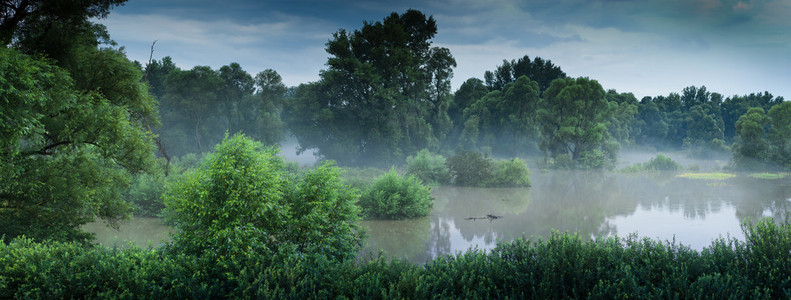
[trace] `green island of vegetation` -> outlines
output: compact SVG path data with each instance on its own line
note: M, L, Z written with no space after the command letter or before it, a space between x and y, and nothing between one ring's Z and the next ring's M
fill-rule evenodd
M519 239L501 243L491 251L475 250L440 256L421 265L381 256L357 257L366 237L359 222L363 218L398 219L423 217L432 214L431 186L446 185L487 188L530 188L529 165L521 157L540 158L537 167L600 172L612 170L624 145L683 152L695 156L730 155L729 170L756 172L748 176L760 179L784 179L791 164L791 103L767 92L729 97L691 85L678 93L638 99L631 93L605 89L597 80L586 77L571 78L549 60L538 57L507 60L479 78L469 78L453 93L450 82L456 62L449 49L432 45L438 28L434 18L412 9L363 24L362 29L336 31L325 44L328 60L317 81L287 88L276 70L266 69L253 76L235 62L218 68L198 66L182 71L169 56L143 64L131 61L97 21L126 0L0 0L4 7L0 25L0 167L0 298L627 298L791 298L791 221L767 219L743 225L745 240L719 238L700 251L675 243L628 237L608 237L587 241L575 233L552 233L547 239ZM93 237L80 226L98 219L113 227L135 215L164 217L174 227L173 240L157 248L109 248L91 243ZM283 160L274 146L289 136L293 136L299 152L314 150L321 163L310 169ZM661 154L626 171L678 171L680 164ZM736 176L729 173L682 173L677 177L720 181ZM530 209L526 200L518 209Z
M723 180L735 177L737 176L735 174L727 173L713 172L711 173L684 173L677 175L677 177L684 178L702 180Z

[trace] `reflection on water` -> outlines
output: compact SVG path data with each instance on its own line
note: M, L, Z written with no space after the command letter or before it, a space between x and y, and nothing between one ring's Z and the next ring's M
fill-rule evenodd
M565 232L576 232L585 239L614 235L624 236L635 233L643 237L679 242L698 250L708 246L713 239L720 237L744 238L740 228L741 222L771 216L781 220L784 210L791 210L791 182L787 180L760 180L743 175L723 181L712 181L678 178L672 173L660 173L647 175L562 171L532 174L533 188L501 189L442 187L434 187L435 206L431 216L422 219L402 221L364 221L370 237L367 253L383 249L387 254L420 263L438 256L464 251L469 248L492 249L498 241L509 241L519 237L546 238L554 231ZM504 216L495 220L468 220L469 217L480 217L488 214ZM403 227L408 229L400 231L393 228Z
M743 174L723 181L713 181L678 178L673 173L629 174L563 171L535 172L531 177L533 188L494 188L435 187L432 192L435 198L435 204L431 215L423 218L395 221L365 221L361 223L369 235L364 253L375 253L382 249L389 255L421 263L438 256L464 251L470 248L492 249L499 240L505 242L521 237L546 238L554 231L579 233L582 238L587 239L616 234L622 237L635 232L640 236L663 240L674 240L698 250L710 245L711 240L720 236L743 237L740 227L741 222L769 216L782 220L785 210L791 210L791 179L764 180L752 178ZM105 245L112 245L121 241L131 241L142 247L167 239L169 230L156 219L139 218L121 226L121 231L112 230L100 223L85 225L88 231L97 233L98 240ZM482 217L488 214L503 216L495 220L469 220L470 217Z

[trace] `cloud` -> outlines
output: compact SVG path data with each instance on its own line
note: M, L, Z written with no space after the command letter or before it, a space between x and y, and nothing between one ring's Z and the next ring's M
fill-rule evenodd
M706 85L710 90L732 95L766 90L791 98L791 76L789 72L791 47L791 2L763 0L655 0L640 1L468 0L404 1L394 5L376 1L357 1L353 3L312 0L280 2L235 1L232 9L220 11L224 7L213 2L182 9L183 3L159 4L155 1L139 0L147 3L127 12L119 8L101 23L106 24L113 38L125 45L131 58L143 61L148 59L148 51L152 40L159 39L155 54L170 55L181 68L210 64L214 68L236 61L253 74L267 68L277 69L288 86L316 80L328 57L323 48L332 33L341 28L351 30L360 29L364 20L377 21L394 11L400 13L409 8L419 9L437 20L438 33L434 40L435 45L449 48L458 62L453 81L454 89L471 76L481 78L486 70L492 70L505 59L540 56L560 66L571 76L587 76L600 81L606 88L652 96L679 91L688 85Z
M296 17L284 18L266 23L245 23L228 19L203 21L156 14L116 14L100 22L107 26L113 38L122 42L130 59L147 62L151 43L157 39L154 59L170 55L180 68L189 69L197 65L209 65L215 69L232 62L238 62L252 75L269 68L274 69L280 73L287 85L296 85L302 82L318 80L318 71L326 61L326 55L323 49L324 44L331 33L323 23Z

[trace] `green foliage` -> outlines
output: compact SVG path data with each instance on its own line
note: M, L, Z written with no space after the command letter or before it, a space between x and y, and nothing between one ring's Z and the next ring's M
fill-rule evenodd
M672 242L660 242L634 236L604 238L585 242L579 235L554 232L548 239L517 239L488 251L473 250L437 258L421 266L398 260L388 261L382 256L353 261L334 261L321 256L300 254L286 247L272 253L257 253L240 257L232 264L197 256L158 250L87 248L71 243L39 243L23 238L0 242L0 298L217 298L229 296L247 298L587 298L787 298L791 289L791 222L777 224L770 218L752 225L744 224L745 241L718 239L700 252Z
M582 77L576 79L568 78L555 80L544 93L537 112L538 121L542 124L540 149L548 156L553 158L564 167L569 164L568 157L571 165L577 165L583 168L600 168L613 166L619 147L616 143L609 142L608 121L614 112L605 98L605 92L597 81Z
M420 217L429 215L433 206L433 198L431 194L431 188L426 186L416 177L412 175L404 176L400 176L393 168L389 172L376 179L362 194L358 203L362 210L363 215L367 218L380 219L404 219Z
M361 233L358 227L358 210L354 204L357 199L355 193L340 182L338 169L329 164L325 164L299 177L291 176L286 172L284 163L273 148L264 149L262 145L242 135L235 135L224 140L198 169L186 173L168 187L165 196L166 214L175 224L178 231L174 237L177 247L186 253L195 254L201 253L229 263L236 262L234 257L257 252L270 253L282 247L294 247L297 251L315 253L341 259L351 258L361 243Z
M163 174L158 174L140 173L133 177L129 186L124 193L124 199L135 207L134 213L136 216L155 217L165 208L162 198L164 192L167 179Z
M388 172L380 168L368 167L365 168L343 168L343 173L342 171L341 178L350 186L356 188L360 190L364 190L371 184L379 177Z
M526 162L518 158L513 158L509 160L500 160L495 162L492 171L492 175L487 185L491 187L530 187L529 171Z
M545 60L539 57L535 57L532 61L526 54L524 57L512 61L503 60L503 64L497 67L495 71L486 71L484 75L487 87L491 90L500 90L524 76L538 83L541 92L546 90L550 85L553 80L566 77L566 75L559 66L555 66L550 60Z
M529 170L526 163L522 160L518 158L514 158L507 160L494 161L486 155L478 152L463 152L455 156L448 158L447 165L455 185L464 186L493 187L530 187Z
M447 166L452 178L452 182L456 185L463 186L485 186L485 183L488 182L491 177L493 165L492 159L488 157L488 155L477 152L463 152L447 158Z
M772 107L768 113L770 120L769 142L771 148L771 152L770 156L772 161L787 168L791 168L791 102L783 102Z
M629 172L652 171L675 171L679 170L683 167L671 158L661 153L647 162L641 163L637 163L630 167L625 168L623 171Z
M448 49L431 47L431 40L437 32L436 20L416 10L408 10L402 14L393 13L381 21L367 23L360 29L352 32L344 30L336 32L326 45L328 69L321 72L319 82L300 85L287 104L284 118L290 129L298 139L302 149L315 148L324 156L346 165L374 164L384 166L402 162L406 156L424 148L435 149L450 127L447 111L451 99L449 82L455 62Z
M91 90L78 90L68 73L45 60L36 59L11 49L0 49L0 92L5 103L0 106L0 165L0 229L0 234L12 237L24 234L37 238L50 238L59 240L82 239L86 237L78 227L99 217L112 224L128 216L131 208L122 198L122 192L130 179L130 174L151 169L154 161L150 137L137 120L148 117L155 110L149 96L139 93L142 86L137 80L138 76L125 77L115 84L129 85L130 90L114 89L102 83L91 84ZM109 50L106 54L113 59L113 63L102 67L103 71L125 73L131 63L117 53Z
M500 153L508 155L518 155L528 151L535 151L538 137L538 125L535 119L535 113L539 98L540 92L538 84L525 76L521 76L515 81L504 86L502 90L495 90L469 104L464 110L464 126L459 139L458 149L473 150L477 149L490 148L496 153Z
M416 156L411 156L407 157L406 175L412 175L424 182L433 185L442 184L446 184L450 182L450 174L446 165L446 159L441 155L431 153L428 149L424 149L419 151Z

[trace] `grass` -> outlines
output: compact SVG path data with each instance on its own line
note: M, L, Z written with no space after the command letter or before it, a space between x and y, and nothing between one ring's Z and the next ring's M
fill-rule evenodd
M784 178L788 176L788 173L770 173L764 172L762 173L752 173L747 176L749 176L753 178L760 179L768 179L766 180L780 179Z
M677 175L677 177L684 178L702 180L723 180L731 178L736 176L735 174L716 172L711 173L685 173Z

